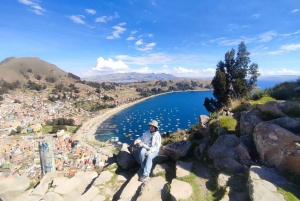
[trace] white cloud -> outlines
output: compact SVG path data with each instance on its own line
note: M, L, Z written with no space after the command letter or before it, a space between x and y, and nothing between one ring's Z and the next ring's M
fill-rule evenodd
M155 34L148 34L148 37L152 38L154 35Z
M107 37L106 39L113 39L120 38L120 34L122 34L125 30L126 32L126 28L122 27L127 24L124 22L123 23L119 23L118 25L111 27L115 30L112 32L112 35Z
M141 39L137 41L136 40L135 45L140 45L144 44L143 41L143 39Z
M104 74L117 73L125 73L130 71L130 68L124 62L120 60L116 61L114 61L110 58L108 58L108 60L103 59L105 58L99 57L97 60L97 66L91 69L93 70Z
M290 44L281 46L281 48L280 49L285 51L289 51L287 52L292 51L299 50L300 48L300 43L298 44Z
M135 37L131 36L125 39L128 41L135 40Z
M135 48L140 51L149 51L153 49L155 47L156 43L152 42L153 43L149 43L145 45L143 46L145 47L137 48L139 47Z
M43 15L46 10L39 5L39 2L41 1L35 0L18 0L18 2L23 4L29 7L31 11L37 14L38 15Z
M175 66L173 69L174 73L177 74L199 74L199 70L190 69L184 68L180 66L176 68Z
M132 30L134 31L131 31L132 36L133 35L137 33L139 31L135 30Z
M141 68L137 70L135 70L135 72L140 73L146 74L147 73L153 73L153 70L148 67L144 67L142 68Z
M300 73L293 70L292 70L284 69L284 68L278 71L275 71L279 74L286 75L293 75L298 74Z
M116 18L119 18L119 16L117 12L116 11L114 16L108 15L110 16L103 16L96 18L95 22L98 22L105 23L112 20Z
M260 16L260 14L256 13L258 14L254 14L248 18L252 19L258 19Z
M34 5L34 2L30 0L18 0L19 2L25 5Z
M272 31L268 31L268 32L263 33L259 35L259 40L257 41L262 42L268 42L273 39L273 37L277 35L276 32Z
M141 56L135 56L137 57L126 55L118 55L114 58L121 60L122 60L128 64L131 64L145 66L171 62L173 59L173 57L167 54L163 53L154 53L150 54Z
M86 13L93 15L96 14L96 11L92 9L85 9Z
M165 66L164 64L162 68L168 68L168 65L165 64Z
M280 50L278 51L272 51L268 52L268 54L273 55L278 55L283 53L284 52Z
M219 45L228 46L237 45L241 43L241 41L244 41L245 43L249 43L255 40L255 38L251 38L243 37L236 39L228 39L224 37L222 37L220 38L215 39L209 41L213 43L218 43Z
M291 11L289 12L291 13L295 13L299 11L299 9L295 9Z
M297 31L292 33L284 34L281 36L289 37L287 36L295 35L300 33L300 30Z
M85 24L85 21L84 23L83 18L86 18L82 15L73 15L68 17L74 22L80 24Z

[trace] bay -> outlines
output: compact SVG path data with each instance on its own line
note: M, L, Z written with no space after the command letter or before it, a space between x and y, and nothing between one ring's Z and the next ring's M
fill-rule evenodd
M177 129L188 129L193 125L197 123L200 115L208 115L208 113L203 105L205 97L212 97L212 91L189 91L187 92L177 92L164 94L151 98L127 108L106 120L99 126L95 134L95 139L102 141L106 141L114 137L118 137L120 142L130 143L135 139L142 135L144 131L148 129L148 123L152 120L157 120L159 124L159 129L160 133L177 131Z

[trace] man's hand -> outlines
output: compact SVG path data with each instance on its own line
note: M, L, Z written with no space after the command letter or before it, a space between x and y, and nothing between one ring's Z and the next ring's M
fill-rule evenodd
M138 144L137 143L136 139L134 142L134 145Z
M151 153L150 149L149 151L147 151L145 155L147 156Z

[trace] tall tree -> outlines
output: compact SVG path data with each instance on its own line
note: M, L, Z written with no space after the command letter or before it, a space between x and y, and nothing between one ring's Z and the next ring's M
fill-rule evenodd
M254 63L249 66L250 62L250 54L247 50L245 43L241 42L238 47L238 51L235 59L235 50L233 49L225 54L225 58L224 61L220 61L217 65L216 73L212 81L212 85L214 90L213 94L214 98L205 98L204 105L209 112L219 111L221 108L230 104L230 100L240 98L246 97L253 88L256 82L259 75L258 70L258 65Z

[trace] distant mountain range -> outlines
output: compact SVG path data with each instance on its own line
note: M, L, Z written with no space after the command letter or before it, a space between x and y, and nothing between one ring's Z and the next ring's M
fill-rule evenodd
M126 83L139 82L143 81L158 80L177 80L182 79L169 74L162 73L158 74L151 73L149 74L144 74L133 72L131 73L120 73L103 75L99 75L91 77L83 78L82 79L84 80L98 82L107 82Z

